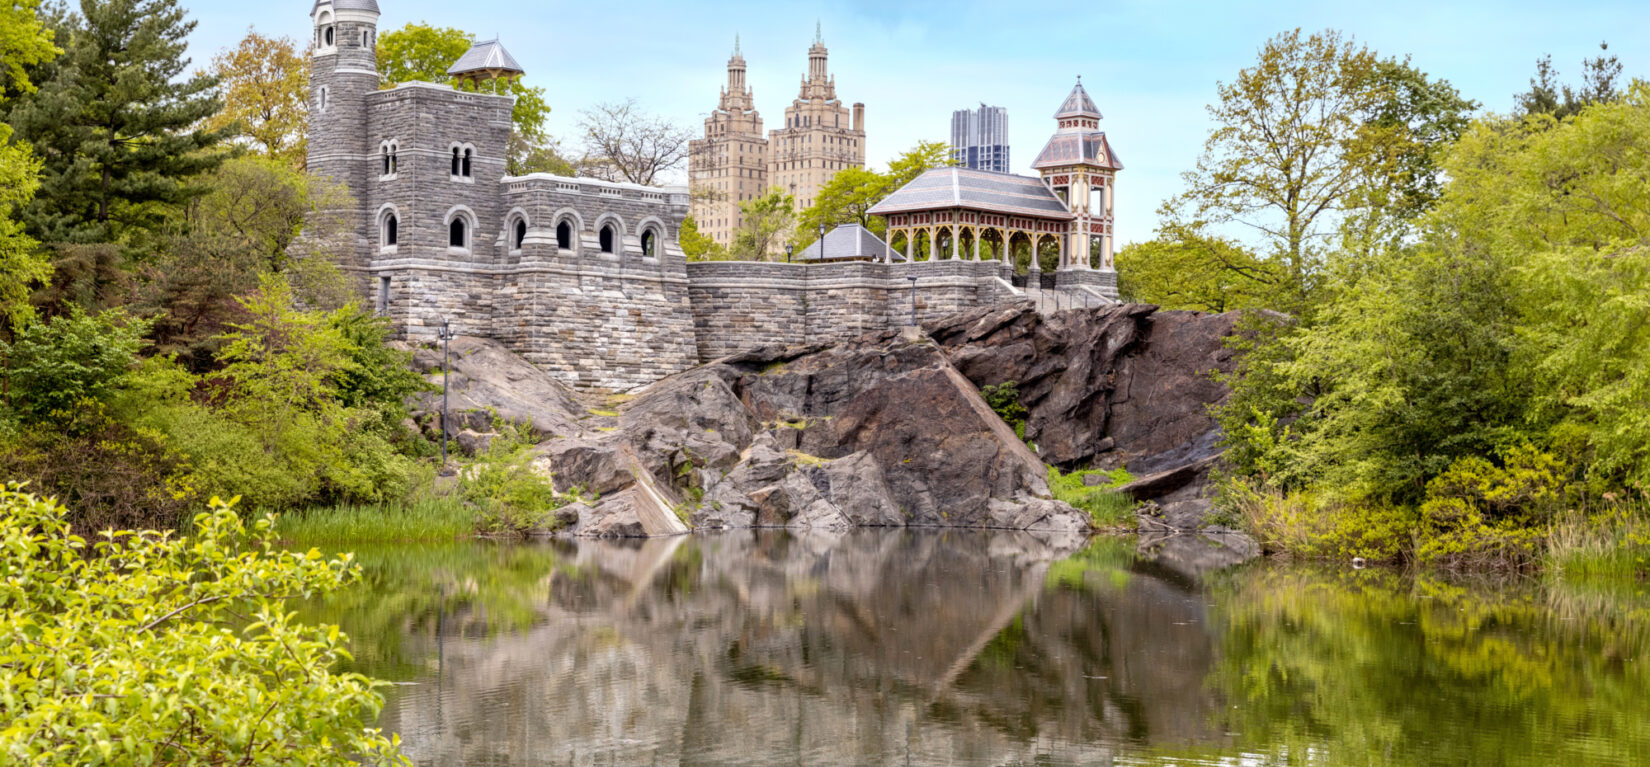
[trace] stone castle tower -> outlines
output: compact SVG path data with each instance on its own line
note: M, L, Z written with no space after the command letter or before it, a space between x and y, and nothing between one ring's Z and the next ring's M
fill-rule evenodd
M809 66L797 96L785 111L785 125L763 136L761 119L755 107L753 94L746 82L746 64L736 41L734 52L728 63L728 83L723 89L717 109L705 120L705 136L690 143L690 179L697 198L692 212L701 232L710 235L718 244L731 245L740 223L739 204L776 187L791 195L798 212L812 204L819 190L841 169L864 166L864 105L856 102L850 111L837 97L834 80L827 71L828 52L816 25L816 36L808 52Z

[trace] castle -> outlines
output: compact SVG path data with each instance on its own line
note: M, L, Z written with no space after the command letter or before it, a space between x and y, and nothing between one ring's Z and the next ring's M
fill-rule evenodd
M1096 127L1099 117L1080 84L1068 99L1059 131L1037 162L1044 179L939 168L883 201L892 233L904 234L907 247L926 237L932 260L895 264L891 246L881 259L814 264L686 261L676 241L689 208L689 191L542 174L508 177L505 158L511 131L512 97L456 90L448 85L413 82L380 91L375 52L379 8L376 0L316 0L312 8L313 36L308 168L345 185L353 202L339 213L349 221L351 236L340 266L359 279L373 306L402 338L432 339L444 321L458 333L495 339L575 388L629 390L732 352L763 345L829 342L971 308L1032 297L1052 307L1115 301L1115 275L1110 266L1110 178L1120 165ZM522 70L497 40L478 43L448 71L458 80L521 76ZM1059 249L1061 269L1045 275L1016 275L1010 261L1016 244ZM995 235L1008 250L997 260L981 260L980 242ZM1100 244L1098 263L1090 262L1091 242ZM972 237L972 256L958 245Z

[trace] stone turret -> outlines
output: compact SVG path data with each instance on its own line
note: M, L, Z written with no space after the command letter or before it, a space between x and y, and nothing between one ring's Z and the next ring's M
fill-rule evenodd
M369 167L361 158L371 154L365 97L378 90L379 76L376 66L376 28L380 14L376 0L316 0L311 12L313 28L307 168L312 173L333 178L355 193L365 188ZM357 233L367 232L368 220L358 196L348 213ZM352 250L360 260L366 257L367 243L363 235Z

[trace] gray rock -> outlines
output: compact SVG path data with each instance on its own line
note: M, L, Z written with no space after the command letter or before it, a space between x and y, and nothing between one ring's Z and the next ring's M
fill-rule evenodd
M482 431L495 431L491 412L510 422L523 424L534 437L571 436L580 433L578 418L584 411L568 388L509 351L497 341L460 335L449 343L451 371L448 377L450 422L448 428L450 434L466 428ZM440 385L442 356L439 348L417 347L414 351L413 368ZM415 395L412 409L439 416L442 395L439 391Z
M547 441L534 447L535 465L551 477L558 492L567 492L580 487L585 493L605 495L630 486L635 480L625 466L619 450L608 440L577 438L566 438Z

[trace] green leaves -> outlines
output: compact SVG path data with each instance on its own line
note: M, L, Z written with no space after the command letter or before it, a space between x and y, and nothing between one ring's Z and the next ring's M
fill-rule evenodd
M135 365L138 351L143 347L147 323L127 317L122 311L112 310L93 316L72 305L68 314L23 326L11 344L0 341L0 358L8 362L4 373L12 407L29 421L69 421L69 414L85 400L103 401L120 385L125 374Z
M278 550L267 518L247 528L228 504L214 498L209 511L196 516L193 537L123 531L102 532L88 557L82 540L71 535L63 507L8 488L0 491L0 723L0 760L38 765L123 763L236 764L403 764L394 742L365 725L383 705L372 679L331 670L347 654L347 638L334 626L311 627L295 621L282 607L288 597L335 592L359 576L352 559Z

